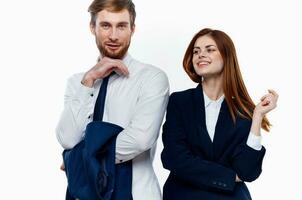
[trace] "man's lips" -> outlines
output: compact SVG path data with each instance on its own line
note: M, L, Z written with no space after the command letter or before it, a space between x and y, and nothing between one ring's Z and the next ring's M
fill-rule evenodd
M113 50L117 50L121 45L119 44L111 43L107 43L105 44L109 49Z

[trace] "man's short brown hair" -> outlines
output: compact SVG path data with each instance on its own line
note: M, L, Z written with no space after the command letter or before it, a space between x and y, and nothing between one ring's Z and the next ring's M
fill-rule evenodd
M118 12L124 9L127 9L130 15L130 24L132 28L135 24L135 20L136 16L135 6L132 0L94 0L89 7L88 11L89 11L91 15L91 19L90 23L91 25L95 25L96 21L96 17L97 13L105 9L111 12Z

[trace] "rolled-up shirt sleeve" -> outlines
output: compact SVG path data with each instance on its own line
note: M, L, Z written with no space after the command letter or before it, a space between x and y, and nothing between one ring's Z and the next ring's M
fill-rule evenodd
M250 132L247 140L247 145L252 148L256 150L260 151L262 147L261 143L262 137L260 136L255 135L254 133Z

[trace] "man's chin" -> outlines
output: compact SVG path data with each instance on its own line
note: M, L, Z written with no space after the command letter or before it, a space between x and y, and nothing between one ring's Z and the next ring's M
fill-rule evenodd
M111 58L116 59L122 59L126 54L128 50L129 45L127 46L121 46L120 48L116 49L111 49L104 45L105 46L98 46L98 48L102 56Z
M122 59L124 56L126 54L121 51L122 50L118 51L111 51L105 50L107 51L102 51L101 54L105 57L107 57L115 59Z
M124 55L122 55L119 53L107 53L103 55L106 57L107 57L115 59L120 59L124 57Z

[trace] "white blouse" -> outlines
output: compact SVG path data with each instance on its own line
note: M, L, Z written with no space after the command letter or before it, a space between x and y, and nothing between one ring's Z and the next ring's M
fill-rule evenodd
M205 93L203 90L204 100L205 111L206 121L206 125L208 133L212 141L214 137L216 124L217 122L221 106L224 99L224 95L222 95L219 99L215 100L211 100ZM261 142L262 137L261 136L257 136L251 132L250 133L247 141L247 145L256 150L261 150L262 147Z

